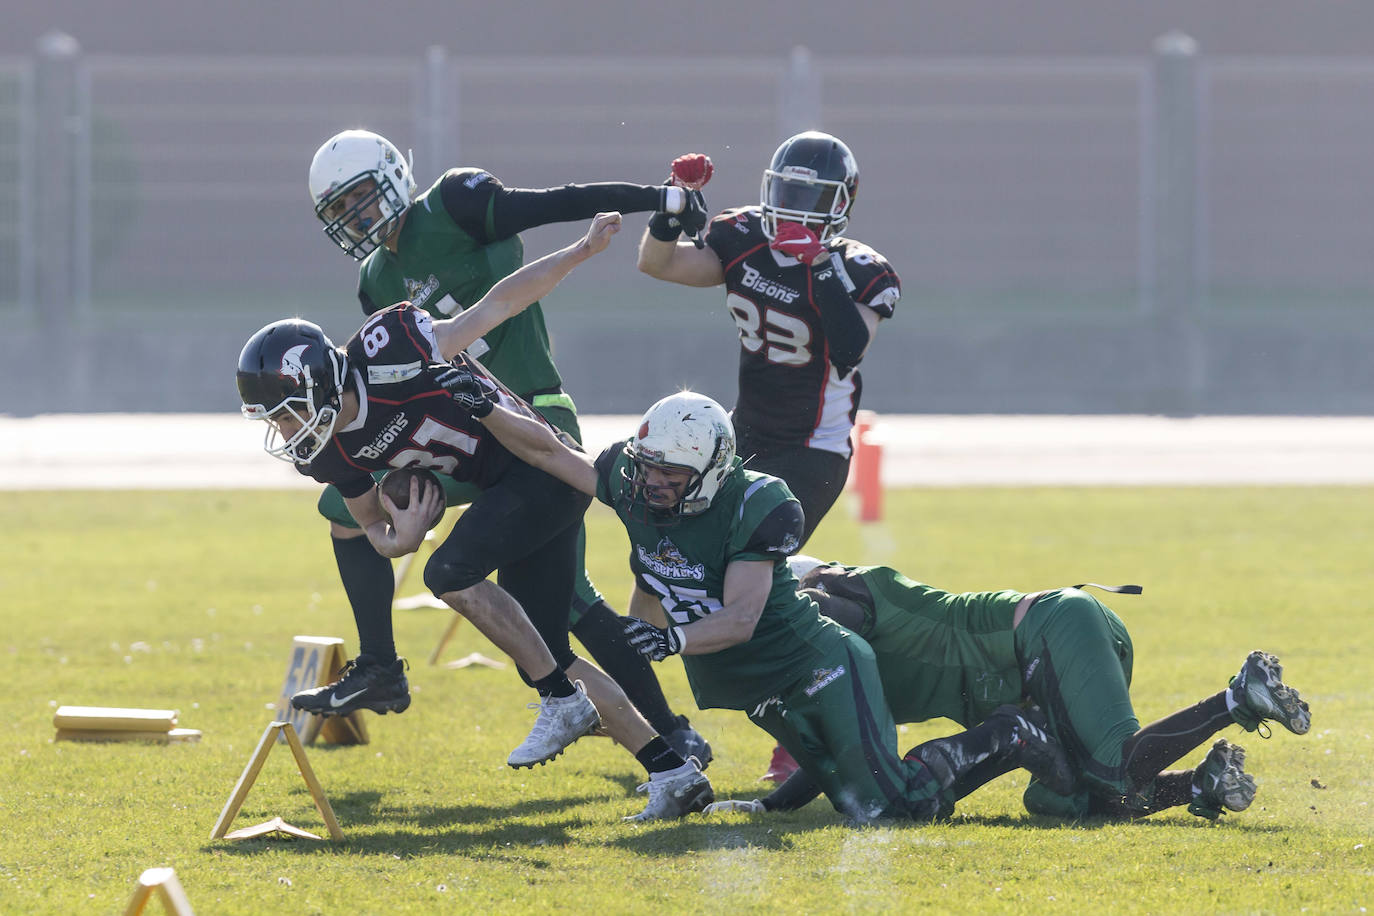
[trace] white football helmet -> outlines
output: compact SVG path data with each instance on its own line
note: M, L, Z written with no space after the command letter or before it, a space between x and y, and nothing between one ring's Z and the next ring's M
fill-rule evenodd
M378 134L364 130L348 130L329 138L315 154L309 172L309 188L317 216L325 225L325 233L343 250L358 261L380 246L396 229L401 216L411 203L416 187L410 164L390 141ZM344 202L351 191L370 181L370 192L352 201ZM367 213L375 204L379 215Z
M735 436L729 415L721 405L709 397L691 392L681 392L659 400L644 415L636 435L624 447L634 469L628 489L631 504L647 510L654 521L699 515L708 508L726 478L734 468ZM651 468L690 471L690 478L679 496L670 503L656 497L666 488L649 483L647 472Z

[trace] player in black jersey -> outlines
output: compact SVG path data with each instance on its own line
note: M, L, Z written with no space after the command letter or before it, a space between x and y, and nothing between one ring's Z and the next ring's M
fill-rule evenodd
M732 417L745 466L783 479L803 506L806 542L845 486L851 455L850 435L860 403L863 382L857 367L881 320L892 316L900 294L900 279L881 253L844 235L858 188L859 170L854 155L842 141L824 132L806 131L780 144L762 178L760 205L725 210L710 221L703 248L681 238L681 220L666 213L652 217L639 247L639 269L653 277L692 286L726 285L726 304L738 328L740 343L738 394ZM796 766L779 746L765 778L782 781ZM682 156L673 164L677 183L690 188L700 173L676 174L691 162Z
M783 478L803 505L807 539L843 489L851 451L849 439L863 386L857 367L881 319L891 317L900 295L900 281L886 259L872 248L844 236L858 185L858 164L847 146L829 134L809 131L785 140L764 172L761 205L724 210L709 223L703 249L681 238L681 221L665 213L652 217L639 249L639 269L657 278L692 286L726 285L726 303L738 329L741 349L737 400L732 416L746 467Z
M403 511L374 485L373 472L396 467L428 467L479 488L479 493L425 566L425 585L509 655L542 699L532 732L507 760L515 768L546 762L603 720L608 733L637 756L655 782L669 781L681 789L638 815L641 820L679 816L694 808L672 802L689 797L696 809L710 800L710 785L695 764L684 760L643 720L614 681L570 649L567 616L577 564L577 536L588 498L514 457L445 388L455 373L477 379L498 401L547 426L531 407L507 391L462 349L552 289L575 265L604 249L621 224L619 213L599 214L582 240L526 266L497 284L473 308L439 322L406 302L375 313L340 351L317 326L298 320L277 321L256 332L239 359L238 382L246 416L269 424L264 447L273 456L293 462L300 473L337 487L373 548L384 557L399 557L417 549L443 496L412 484L409 503ZM408 697L400 659L391 666L357 664L338 682L292 701L314 712L334 715L359 706L385 712Z

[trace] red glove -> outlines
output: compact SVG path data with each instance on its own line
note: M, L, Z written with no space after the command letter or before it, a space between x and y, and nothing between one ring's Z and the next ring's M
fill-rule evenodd
M711 159L706 154L690 153L678 157L672 161L670 181L673 185L689 190L699 190L711 179L714 169Z
M828 256L828 251L813 231L800 223L786 221L778 223L770 247L774 250L794 257L802 263L811 266L818 260Z

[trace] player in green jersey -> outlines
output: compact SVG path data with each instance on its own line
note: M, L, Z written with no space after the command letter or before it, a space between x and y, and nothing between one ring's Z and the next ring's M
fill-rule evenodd
M698 231L707 219L700 193L678 187L606 183L533 190L505 188L491 173L474 168L448 170L431 188L419 194L408 162L391 142L371 131L347 130L327 140L315 154L308 177L312 199L329 239L360 262L358 298L366 315L405 299L442 320L476 303L496 282L522 265L521 231L542 224L590 218L600 211L662 211ZM682 754L710 763L711 748L683 717L673 714L650 666L627 645L617 617L580 568L570 621L574 633L650 722ZM329 486L320 498L319 510L329 521L335 556L360 636L359 665L393 666L396 658L391 615L395 585L390 562L371 548L335 487ZM473 343L467 352L558 428L580 441L576 410L553 361L541 306L538 302ZM440 473L448 506L470 503L477 491Z
M952 593L910 579L888 567L846 567L796 555L791 562L805 593L817 601L825 615L868 639L875 652L885 694L897 722L916 722L943 716L967 727L982 720L1004 704L1030 701L1044 711L1050 732L1065 746L1079 778L1073 793L1055 793L1033 780L1023 799L1032 813L1079 817L1089 814L1133 818L1186 803L1194 814L1216 819L1224 810L1243 811L1254 798L1255 782L1243 769L1244 749L1220 738L1197 768L1164 772L1165 768L1232 723L1254 732L1270 719L1299 735L1310 729L1310 711L1297 692L1283 683L1277 657L1253 651L1226 689L1141 729L1128 692L1133 666L1132 641L1121 619L1100 601L1076 587L1029 593L1002 591ZM817 794L803 776L792 779L762 801L716 803L713 810L786 810L807 802Z
M725 409L705 396L684 392L661 400L647 411L634 438L607 448L595 460L534 421L492 403L477 380L455 378L450 390L515 456L612 507L627 529L637 586L632 608L666 625L661 628L641 618L626 618L632 642L654 661L679 653L699 707L740 709L784 745L823 789L835 808L859 823L889 817L925 819L948 814L961 793L961 779L981 766L1024 766L1064 792L1072 786L1063 750L1026 715L1009 706L968 732L923 744L902 758L897 751L895 726L883 695L872 648L859 636L822 618L813 600L802 594L785 560L799 545L803 527L801 506L780 479L744 469L735 455L733 429Z

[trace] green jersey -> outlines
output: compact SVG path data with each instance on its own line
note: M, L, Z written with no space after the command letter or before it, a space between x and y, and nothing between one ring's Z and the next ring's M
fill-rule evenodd
M997 706L1022 700L1022 678L1013 636L1014 611L1024 593L1009 591L951 593L907 578L889 567L827 567L820 571L820 582L825 592L858 602L865 609L865 625L857 630L875 650L885 695L897 722L917 722L943 716L968 727L980 722Z
M474 169L452 170L410 204L398 237L396 253L379 246L360 265L359 298L368 313L406 299L437 317L448 317L477 302L496 282L518 269L523 261L523 245L518 235L485 243L462 226L453 214L468 214L467 225L481 224L491 204L491 185L500 186L489 173ZM560 389L562 382L551 355L549 337L538 301L486 334L467 351L510 389L528 400L533 393Z
M743 469L739 459L704 513L657 525L629 500L629 477L634 473L622 441L609 447L597 458L598 499L613 509L625 525L631 544L631 567L639 588L658 597L672 625L688 624L722 608L725 570L735 561L773 561L773 585L751 639L715 653L681 656L698 707L750 710L814 674L841 628L821 617L814 601L798 593L798 583L784 560L799 547L803 523L800 506L782 480Z

